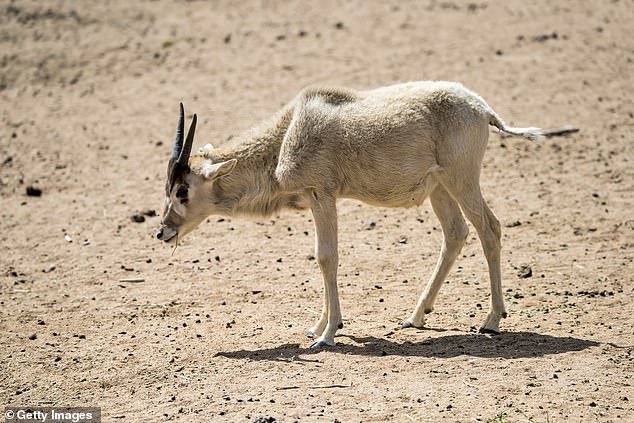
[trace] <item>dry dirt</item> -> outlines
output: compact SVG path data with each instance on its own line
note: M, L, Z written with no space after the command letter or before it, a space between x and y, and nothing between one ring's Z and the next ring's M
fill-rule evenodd
M478 422L634 422L633 175L634 2L630 1L320 1L311 2L255 1L59 1L0 1L0 334L0 405L102 406L105 422L177 421ZM293 212L253 221L211 217L174 252L151 237L163 202L163 182L180 100L200 117L196 145L222 144L274 112L304 86L321 83L362 89L417 79L458 80L482 95L510 124L551 127L574 124L581 132L536 143L492 133L482 175L483 192L504 226L502 272L509 317L502 321L503 334L493 337L475 334L488 309L488 276L479 241L471 235L423 330L395 330L411 311L435 263L442 235L428 203L417 209L378 209L351 201L340 201L340 290L345 327L339 331L335 348L311 352L304 332L319 316L322 282L312 253L313 233L310 213ZM120 282L125 278L141 278L141 283Z

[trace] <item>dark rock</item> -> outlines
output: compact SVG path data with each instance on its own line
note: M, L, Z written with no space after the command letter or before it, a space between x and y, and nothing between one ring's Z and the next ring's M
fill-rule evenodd
M27 196L36 197L40 197L42 194L42 190L36 187L32 186L27 186L26 189L26 194Z
M143 214L137 213L131 216L131 220L134 222L139 223L145 222L145 217Z
M532 270L530 266L528 265L522 265L519 270L517 274L519 278L527 278L532 277Z

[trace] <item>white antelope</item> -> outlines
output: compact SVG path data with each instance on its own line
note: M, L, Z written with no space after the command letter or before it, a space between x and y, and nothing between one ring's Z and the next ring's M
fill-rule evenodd
M500 223L481 195L479 180L482 160L487 146L490 124L504 132L534 140L542 137L545 132L538 128L515 128L507 126L479 95L454 82L424 81L406 83L365 91L334 88L311 88L303 90L276 115L245 135L242 144L230 149L203 148L191 155L196 121L195 114L185 141L183 135L184 112L181 104L176 140L168 165L165 206L156 238L175 244L211 214L266 216L285 208L298 209L310 208L314 217L316 257L323 276L325 294L320 318L307 334L316 339L311 347L331 346L335 344L335 332L343 326L337 288L338 251L336 198L353 198L372 205L388 207L417 207L428 197L443 230L443 245L436 267L413 312L401 327L423 328L426 314L431 312L440 288L469 234L463 213L477 230L488 263L491 291L490 310L479 332L499 333L499 320L506 315L501 286L500 259Z

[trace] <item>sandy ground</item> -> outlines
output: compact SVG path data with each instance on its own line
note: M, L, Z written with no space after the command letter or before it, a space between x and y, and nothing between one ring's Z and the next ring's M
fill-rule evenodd
M634 2L630 1L361 1L333 2L125 1L87 2L61 1L0 1L0 405L101 406L106 422L178 421L481 422L634 422L633 175ZM313 233L310 213L293 212L255 221L211 217L174 252L151 237L162 207L164 176L180 100L200 117L196 144L222 144L273 113L305 85L322 83L363 89L416 79L458 80L482 95L510 124L551 127L574 124L581 132L536 144L492 133L482 175L484 195L504 225L502 270L509 317L502 321L503 334L493 337L475 334L488 309L488 276L479 241L471 234L424 330L395 330L411 312L436 260L442 233L428 203L417 209L378 209L350 201L340 201L340 290L345 327L339 331L335 348L311 352L304 330L317 320L321 302L321 279L312 253ZM143 223L131 218L146 211ZM138 283L120 282L125 278L140 278Z

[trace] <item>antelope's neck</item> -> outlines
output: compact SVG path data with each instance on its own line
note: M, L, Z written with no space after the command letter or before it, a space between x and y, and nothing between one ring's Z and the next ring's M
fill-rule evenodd
M228 150L219 150L215 159L219 161L237 159L237 164L233 171L215 184L219 194L233 204L231 214L238 214L256 216L268 216L286 207L297 208L302 208L298 196L285 193L281 191L275 175L281 144L292 117L292 107L287 106L276 115L258 127L250 131L243 137L243 141L236 147Z

